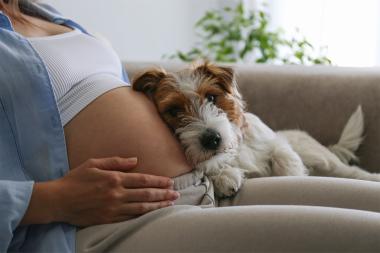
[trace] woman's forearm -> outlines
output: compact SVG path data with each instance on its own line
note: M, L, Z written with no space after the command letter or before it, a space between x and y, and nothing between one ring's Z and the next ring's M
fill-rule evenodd
M58 220L56 216L57 212L56 213L57 203L56 198L57 198L56 194L57 192L56 181L50 181L44 182L35 183L33 189L32 195L29 204L28 208L20 224L20 225L41 224L45 224L53 222Z

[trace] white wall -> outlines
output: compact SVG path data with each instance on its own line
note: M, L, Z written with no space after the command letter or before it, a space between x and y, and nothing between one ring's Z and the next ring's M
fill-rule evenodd
M136 60L149 61L160 60L163 54L173 53L178 49L185 50L190 49L195 39L193 30L193 26L198 19L203 15L205 11L211 8L217 8L220 3L218 0L45 0L41 1L51 4L66 16L72 18L86 28L91 32L97 32L108 38L122 60Z
M281 26L291 35L297 26L301 31L311 41L313 45L328 45L328 55L332 59L334 64L341 66L371 66L380 65L380 0L274 0L269 1L274 25Z
M223 5L234 3L239 0L40 0L50 3L67 16L71 17L92 32L99 32L110 40L122 60L134 60L151 61L160 60L164 54L174 53L177 49L186 50L191 48L195 41L193 25L209 8L218 8ZM380 65L380 0L243 0L247 6L254 7L263 1L268 3L273 22L272 27L282 26L288 34L293 34L296 26L303 32L315 46L328 45L328 55L336 65L345 66L369 66Z

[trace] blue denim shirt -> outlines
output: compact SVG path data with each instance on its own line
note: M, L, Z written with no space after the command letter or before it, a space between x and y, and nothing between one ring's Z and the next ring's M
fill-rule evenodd
M0 252L74 252L76 227L65 223L54 223L42 225L19 226L30 201L34 182L53 180L62 177L69 169L64 134L59 114L46 67L41 59L26 38L14 31L9 18L0 11ZM85 32L83 28L71 20L61 16L51 7L43 4L25 3L23 9L28 12L35 14L55 23L77 28ZM129 82L124 70L124 81Z

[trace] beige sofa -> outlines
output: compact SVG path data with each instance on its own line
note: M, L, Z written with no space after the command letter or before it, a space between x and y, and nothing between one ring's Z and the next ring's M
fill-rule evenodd
M233 65L236 71L240 90L247 103L247 109L257 115L267 124L275 130L299 128L306 131L323 144L327 145L336 143L347 120L360 103L363 108L365 119L365 140L357 152L361 160L360 166L372 172L380 172L380 68L348 68L325 66L283 66L261 65ZM126 62L126 68L131 79L135 73L149 67L160 66L169 71L174 71L187 66L183 63L163 62Z

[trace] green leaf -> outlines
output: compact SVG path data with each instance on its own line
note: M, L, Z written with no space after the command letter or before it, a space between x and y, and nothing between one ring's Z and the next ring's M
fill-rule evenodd
M236 7L236 13L239 15L243 15L244 13L244 5L242 1L240 1Z
M198 58L228 62L236 62L245 60L248 54L255 52L256 57L255 62L262 63L277 61L286 64L331 64L332 62L326 55L318 54L311 43L297 30L293 37L288 38L282 28L270 29L270 15L265 11L267 7L265 4L256 10L247 10L244 5L243 1L239 1L234 7L227 6L218 10L209 10L196 22L194 28L198 41L194 47L187 52L178 51L174 54L170 55L169 58L177 58L183 61L191 61ZM279 54L284 50L287 52L288 56Z

